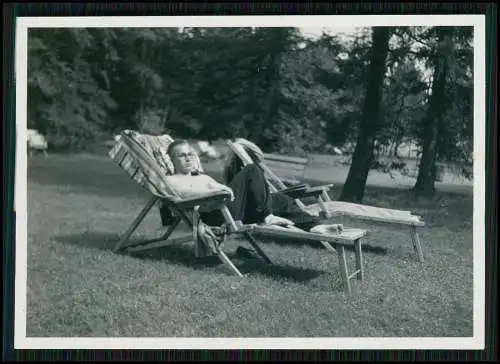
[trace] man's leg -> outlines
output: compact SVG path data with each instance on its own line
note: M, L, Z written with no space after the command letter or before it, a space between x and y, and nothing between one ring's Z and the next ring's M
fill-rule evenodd
M271 213L271 199L268 185L262 172L256 165L248 165L237 173L229 185L233 191L234 195L234 200L228 203L227 206L234 219L247 223L258 223L263 221L265 217ZM213 226L221 225L225 221L219 210L208 212L200 212L201 219L207 224Z
M256 165L249 165L244 167L237 173L229 184L234 193L235 199L227 205L234 219L239 220L246 224L257 223L261 223L268 215L272 213L272 203L271 196L267 182L263 173ZM254 246L255 251L239 246L236 251L236 254L245 259L254 259L263 258L269 263L270 261L260 249Z
M267 182L263 173L258 166L252 164L246 166L235 175L229 186L233 190L235 198L228 206L229 209L235 220L239 220L246 224L253 223L259 223L264 221L265 217L272 213L272 203L271 196Z
M256 223L263 222L266 216L271 214L285 218L294 222L296 226L302 229L307 230L323 222L319 217L313 216L302 210L296 203L294 199L287 195L279 192L274 193L270 193L269 187L262 171L258 166L253 164L246 166L237 174L229 185L235 193L235 200L228 206L234 218L245 223Z

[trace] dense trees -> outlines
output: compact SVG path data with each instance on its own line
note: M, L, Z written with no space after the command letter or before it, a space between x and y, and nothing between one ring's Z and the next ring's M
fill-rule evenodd
M378 165L378 160L383 154L397 155L398 146L407 141L420 145L421 155L416 191L433 191L436 164L440 161L457 163L464 175L470 171L472 146L472 79L472 27L423 27L361 28L349 35L324 35L317 39L304 38L293 28L140 28L30 29L28 43L28 126L44 132L51 147L57 149L79 149L124 128L131 128L154 134L166 132L178 137L212 139L241 136L249 138L266 150L297 155L307 152L327 152L331 146L353 145L352 165L343 195L346 200L361 201L368 171Z

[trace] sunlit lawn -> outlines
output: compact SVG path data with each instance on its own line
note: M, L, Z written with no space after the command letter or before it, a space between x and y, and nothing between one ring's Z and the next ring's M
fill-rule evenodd
M241 279L229 273L224 266L203 266L194 264L192 244L172 246L140 255L130 256L113 253L109 250L146 202L148 195L109 160L99 157L54 155L47 158L37 156L30 160L28 175L28 288L27 336L212 336L229 337L324 336L349 337L372 336L472 336L473 282L472 196L440 194L433 198L415 201L404 191L367 189L366 203L397 208L411 209L424 217L428 226L420 230L426 261L423 266L416 261L407 230L343 220L346 225L364 227L371 231L364 248L365 281L354 281L352 297L345 296L340 278L337 257L323 249L295 242L267 242L261 245L277 265ZM155 208L140 228L141 233L158 234L160 226L159 214ZM236 263L248 269L250 263L234 258ZM354 255L348 250L349 265L354 266ZM227 248L231 254L239 243Z

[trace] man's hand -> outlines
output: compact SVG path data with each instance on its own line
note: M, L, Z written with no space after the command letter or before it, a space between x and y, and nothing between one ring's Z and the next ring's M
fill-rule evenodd
M227 186L223 185L224 186L223 190L228 192L230 195L230 201L234 201L235 197L234 198L234 194L231 188Z
M285 218L277 216L270 214L264 220L265 223L268 224L272 225L289 226L293 226L294 224L294 222Z
M230 187L226 185L217 182L213 182L209 184L209 188L223 191L228 193L229 195L230 193L230 201L234 201L235 198L234 193Z

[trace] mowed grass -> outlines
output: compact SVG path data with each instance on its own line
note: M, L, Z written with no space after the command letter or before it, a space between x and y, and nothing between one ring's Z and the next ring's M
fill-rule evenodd
M473 312L473 267L472 196L440 194L433 198L415 200L405 191L367 189L366 203L410 209L423 216L428 225L420 233L426 259L423 267L417 260L406 229L349 221L340 221L347 225L367 228L371 232L364 245L365 280L353 282L353 295L345 296L339 273L337 256L317 246L291 241L267 241L261 245L275 263L274 267L255 271L242 279L230 274L224 266L205 266L194 264L193 244L174 245L139 255L113 254L110 249L147 201L149 195L127 177L121 169L104 157L51 155L48 159L38 155L28 161L28 228L27 335L31 337L371 337L472 336ZM161 233L158 209L153 209L137 233L152 235ZM259 264L234 258L233 253L240 242L227 243L227 252L244 271L259 268ZM354 253L348 250L348 265L354 268Z

